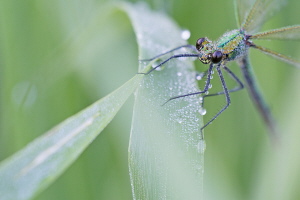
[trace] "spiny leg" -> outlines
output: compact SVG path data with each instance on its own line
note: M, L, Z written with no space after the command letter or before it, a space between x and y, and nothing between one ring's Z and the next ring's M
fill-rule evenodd
M231 70L224 65L223 64L223 69L228 73L233 80L235 80L238 85L235 88L228 90L229 93L238 91L243 89L244 87L243 83L240 80ZM219 92L212 94L205 95L203 96L202 107L204 107L204 98L214 96L220 95L224 94L224 91L220 91L222 92Z
M164 105L170 101L175 99L194 95L202 94L208 91L210 83L211 77L211 76L213 69L214 65L212 64L210 64L208 71L206 83L203 91L196 92L183 95L181 95L173 97L166 101L163 105Z
M261 115L263 119L267 125L271 134L271 138L275 140L277 139L277 136L275 123L272 115L270 111L259 90L258 86L255 81L252 69L249 62L248 57L244 57L241 61L240 66L242 70L244 78L245 78L247 88L252 99Z
M214 121L221 113L227 109L231 102L229 92L227 88L226 83L221 70L220 67L220 66L219 64L216 68L221 82L224 93L225 94L226 104L218 113L203 126L200 130L202 133L202 130Z
M147 72L145 73L136 73L138 74L142 74L147 75L156 69L160 67L167 62L174 58L189 57L198 57L201 55L197 54L176 54L178 55L174 55L168 58L162 62L160 63L156 66Z
M138 61L151 61L160 57L167 54L180 49L183 48L188 48L192 50L193 51L198 52L195 46L191 45L184 45L180 46L176 48L172 49L168 51L153 57L149 59L142 59Z

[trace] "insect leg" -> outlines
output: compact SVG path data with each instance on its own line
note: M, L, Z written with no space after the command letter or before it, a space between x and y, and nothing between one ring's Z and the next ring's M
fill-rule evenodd
M205 83L204 90L202 91L196 92L183 95L176 96L171 98L162 105L164 105L170 101L175 99L189 96L194 95L202 94L208 91L211 78L211 76L213 69L214 65L212 64L210 64L208 71L206 85Z
M229 93L238 91L243 89L244 87L243 83L240 80L231 70L224 65L223 68L230 76L233 80L235 80L238 85L235 88L228 90ZM204 98L212 96L215 96L224 94L224 91L220 91L222 92L219 92L212 94L205 95L203 96L202 107L204 106Z
M139 74L143 74L147 75L156 69L160 67L167 62L174 58L189 57L198 57L201 55L197 54L176 54L178 55L174 55L170 57L163 61L153 68L147 72L145 73L136 73Z
M183 48L188 48L192 50L193 51L198 52L195 46L191 45L184 45L177 47L168 51L153 57L149 59L142 59L138 61L151 61L160 57L167 54L180 49Z
M220 67L220 66L219 64L216 68L222 85L226 100L226 105L211 119L200 129L202 133L202 130L214 121L221 113L227 109L231 102L229 92L227 88L226 83L221 70Z

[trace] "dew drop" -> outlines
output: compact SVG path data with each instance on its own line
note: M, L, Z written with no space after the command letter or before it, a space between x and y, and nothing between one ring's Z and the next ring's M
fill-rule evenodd
M209 93L209 91L206 91L205 94L208 95Z
M177 76L180 76L178 77L182 76L182 72L177 72Z
M209 84L208 88L211 89L212 88L212 84Z
M201 107L199 110L200 115L205 115L207 111L206 110L205 108Z
M185 29L186 30L182 30L181 33L181 38L184 40L188 40L190 38L191 34L189 30Z
M159 64L159 62L155 62L152 64L152 68L158 67L154 70L159 71L163 70L164 66L157 67Z
M204 73L199 73L197 74L196 75L196 80L202 80L202 79L204 75Z

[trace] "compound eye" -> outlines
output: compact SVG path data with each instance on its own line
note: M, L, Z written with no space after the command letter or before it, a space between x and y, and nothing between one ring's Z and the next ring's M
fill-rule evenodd
M211 59L212 63L216 64L217 63L218 63L222 60L223 54L221 51L215 51L212 55Z
M196 43L196 49L200 51L203 47L204 45L204 41L206 41L206 39L204 38L199 38Z

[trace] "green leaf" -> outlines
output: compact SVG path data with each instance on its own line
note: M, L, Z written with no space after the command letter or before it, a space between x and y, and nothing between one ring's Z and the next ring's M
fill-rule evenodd
M107 125L113 118L123 104L136 88L143 77L142 75L137 75L112 93L75 115L69 118L42 136L35 140L26 147L1 163L0 168L0 192L2 200L11 199L29 199L48 186L69 166L72 164L83 151Z
M201 110L199 96L190 96L173 100L162 106L169 98L179 95L199 91L196 80L196 74L190 59L176 59L167 63L161 71L155 71L145 77L135 94L135 101L129 151L129 164L132 188L134 199L201 199L203 192L203 158L205 146L204 140L201 140L200 128L202 125L202 117L199 112L200 108ZM165 14L150 11L144 3L132 6L126 4L124 8L129 14L131 20L137 37L140 53L140 59L152 57L158 54L186 43L181 37L182 31ZM141 62L140 67L141 71L147 63ZM180 50L176 53L183 53L188 50ZM157 61L154 65L163 60Z

